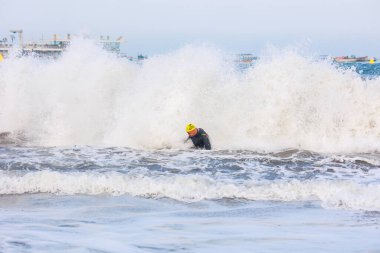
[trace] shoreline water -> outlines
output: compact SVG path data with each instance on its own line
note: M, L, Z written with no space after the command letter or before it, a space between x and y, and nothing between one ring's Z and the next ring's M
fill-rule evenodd
M378 213L320 209L314 202L299 203L263 202L258 201L250 202L230 200L205 201L189 204L178 202L168 199L148 199L125 196L114 197L94 196L54 196L36 194L36 195L7 196L13 204L6 204L2 195L1 214L1 225L0 233L3 239L0 243L0 249L6 252L56 252L60 251L91 252L128 252L208 252L212 251L227 252L234 250L241 252L251 252L255 250L262 252L290 251L295 252L376 252L380 246L378 236L380 217Z

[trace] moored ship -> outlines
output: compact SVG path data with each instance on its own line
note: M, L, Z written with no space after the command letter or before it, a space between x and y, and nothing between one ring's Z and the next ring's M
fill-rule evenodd
M344 63L361 62L367 62L368 60L368 56L359 57L353 56L342 56L338 57L335 57L332 59L336 62L340 63Z

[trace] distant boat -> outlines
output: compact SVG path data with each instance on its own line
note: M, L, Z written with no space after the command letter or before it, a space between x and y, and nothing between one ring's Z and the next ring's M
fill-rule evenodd
M250 64L255 61L259 59L258 58L257 56L253 56L252 54L247 54L247 53L245 54L239 54L237 55L237 59L235 61L239 63L248 64Z
M368 61L368 57L367 56L361 57L349 56L351 57L347 56L342 56L338 57L335 57L333 58L335 62L343 63L358 62L366 62Z

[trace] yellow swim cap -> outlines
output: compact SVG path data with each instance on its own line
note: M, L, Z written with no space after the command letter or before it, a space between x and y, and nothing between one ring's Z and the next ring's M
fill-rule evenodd
M186 128L186 132L188 132L188 133L195 129L197 127L193 124L191 123L187 125Z

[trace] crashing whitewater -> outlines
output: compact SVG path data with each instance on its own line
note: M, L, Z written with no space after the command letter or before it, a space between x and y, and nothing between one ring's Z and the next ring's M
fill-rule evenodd
M29 57L7 59L0 64L0 130L24 137L27 145L52 146L90 145L97 146L121 146L141 149L186 148L183 141L186 136L184 126L191 121L208 131L215 149L238 149L270 151L291 148L321 152L368 152L380 150L380 79L365 80L356 71L339 69L329 62L318 61L290 50L265 55L252 67L243 71L238 69L228 55L215 48L200 46L188 46L168 54L155 56L139 65L106 53L89 41L77 39L59 60L46 60Z

